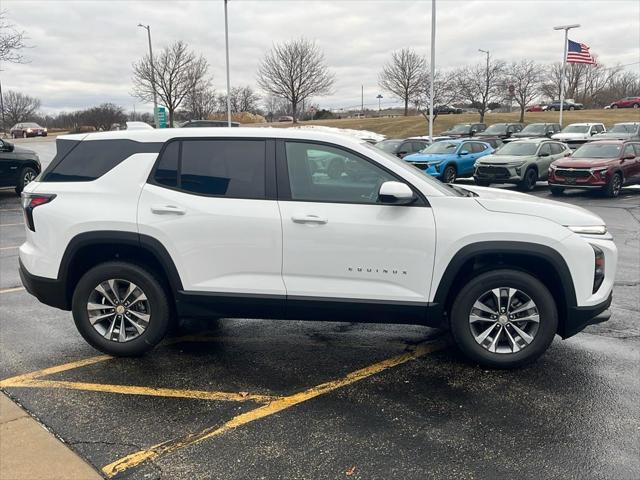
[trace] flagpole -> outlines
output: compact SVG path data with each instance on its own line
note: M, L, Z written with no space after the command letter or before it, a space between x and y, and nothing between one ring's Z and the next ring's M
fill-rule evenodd
M559 123L562 128L563 122L563 112L565 89L565 76L566 62L568 43L568 33L569 29L576 28L580 27L580 24L571 24L573 25L555 26L554 30L565 30L564 40L563 57L560 83L560 100Z

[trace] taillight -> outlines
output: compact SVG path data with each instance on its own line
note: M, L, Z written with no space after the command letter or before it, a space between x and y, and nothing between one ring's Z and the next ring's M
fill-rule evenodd
M25 221L28 227L31 231L35 231L33 216L33 210L37 207L48 203L52 201L56 196L55 194L32 194L23 192L21 198L22 206L24 210L25 217Z
M605 276L605 259L604 252L598 247L594 245L591 245L594 251L595 258L594 280L592 293L596 293L602 284Z

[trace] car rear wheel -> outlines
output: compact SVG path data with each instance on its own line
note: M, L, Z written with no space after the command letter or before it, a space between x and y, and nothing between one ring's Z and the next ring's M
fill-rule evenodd
M518 270L501 269L479 275L472 279L464 286L455 299L451 313L451 329L453 337L461 351L473 361L487 367L498 368L515 368L533 361L545 352L551 343L557 330L558 322L557 308L553 297L547 288L535 277Z
M633 108L636 109L640 107L640 104L636 103L634 105L633 103Z
M447 165L445 169L444 170L442 178L444 183L454 183L456 179L457 173L456 168L452 165Z
M523 180L520 182L519 186L522 191L529 191L533 190L536 184L538 177L537 171L533 168L529 168L525 173Z
M615 173L611 178L607 185L604 189L604 194L610 198L614 198L618 197L623 183L621 173Z
M170 310L167 300L167 293L150 272L135 264L123 262L108 262L96 266L83 275L77 285L73 295L72 306L74 320L78 330L88 343L102 352L117 356L138 356L154 348L162 339L168 331L170 320Z
M615 105L615 104L610 107L613 109L617 109L618 107L618 105Z
M36 170L31 167L24 167L21 172L18 183L16 186L15 190L18 195L23 191L24 187L34 180L36 178L37 174Z
M575 107L574 106L570 106L569 109L570 111L574 111L575 109Z
M561 196L564 192L564 188L562 187L551 186L550 189L551 194L554 196Z

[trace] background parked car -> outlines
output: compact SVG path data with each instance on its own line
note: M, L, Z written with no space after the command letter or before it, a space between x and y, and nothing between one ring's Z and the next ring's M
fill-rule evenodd
M561 195L566 188L594 189L602 191L607 197L617 197L623 185L640 184L640 142L613 140L604 140L585 144L577 149L570 157L553 162L550 167L548 180L552 195Z
M538 138L549 137L561 131L561 126L557 123L534 123L527 125L519 132L513 134L507 141L516 139L529 138Z
M23 138L41 136L47 136L47 128L41 126L36 123L32 122L24 122L14 125L10 130L10 135L14 138Z
M545 106L538 104L536 105L531 105L526 107L525 111L528 112L541 112L545 110Z
M516 140L505 145L490 155L484 156L475 163L474 180L479 186L488 186L493 183L516 183L522 191L531 191L538 180L547 180L548 172L551 163L556 160L571 155L571 150L563 143L544 138L539 138Z
M458 177L469 177L473 175L475 161L480 158L495 151L488 143L476 140L462 139L451 139L434 143L426 149L419 153L406 156L405 161L446 183L453 183Z
M434 107L434 113L439 114L462 114L463 112L462 108L459 108L447 105L439 105Z
M626 97L611 103L610 107L614 109L619 108L640 108L640 99L639 95L634 97Z
M602 123L575 123L566 126L562 131L554 135L550 138L567 143L572 148L576 148L588 141L595 135L606 131L606 129Z
M510 137L514 134L521 131L524 125L520 123L497 123L489 126L484 131L480 132L476 135L479 139L494 137L502 139L505 139Z
M35 179L42 169L38 155L34 151L14 145L6 140L0 140L0 187L15 187L16 193L20 194L26 185Z
M210 127L228 127L228 122L224 120L190 120L181 125L181 128L187 128ZM235 122L231 122L231 127L239 127L241 123Z
M563 105L563 110L569 110L571 111L576 110L580 110L584 109L584 105L581 103L577 103L571 100L564 100ZM546 110L551 111L560 111L560 100L552 102L548 105Z
M591 140L615 139L624 140L640 140L640 123L626 122L614 124L612 128L604 132L599 133L592 136Z
M419 152L429 146L430 142L418 139L387 139L375 144L375 146L387 152L402 158L407 155Z
M471 137L482 131L486 130L486 124L482 123L478 123L468 124L461 123L455 125L449 130L443 132L439 135L448 136L456 138L467 137Z

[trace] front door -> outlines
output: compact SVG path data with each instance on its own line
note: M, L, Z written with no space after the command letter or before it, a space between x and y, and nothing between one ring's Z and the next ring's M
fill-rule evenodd
M410 206L381 205L378 195L380 185L386 181L403 181L398 177L356 153L324 144L294 141L281 141L278 151L278 190L283 232L283 277L287 292L288 303L316 299L319 303L335 301L342 302L348 301L373 305L377 302L426 305L433 265L435 246L435 225L431 209L423 199ZM344 167L339 176L331 175L315 166L320 158L340 162Z
M275 184L270 196L269 171L273 173L274 143L263 139L225 139L208 138L175 140L167 144L140 197L138 208L139 231L160 241L171 255L179 274L185 291L196 294L226 294L245 296L284 296L285 292L281 276L282 256L282 238L280 214L275 196Z
M17 184L18 170L18 165L17 156L13 151L9 151L9 145L0 139L0 186L14 186Z

